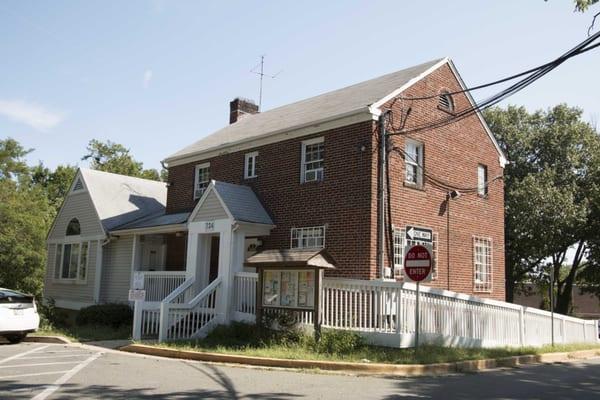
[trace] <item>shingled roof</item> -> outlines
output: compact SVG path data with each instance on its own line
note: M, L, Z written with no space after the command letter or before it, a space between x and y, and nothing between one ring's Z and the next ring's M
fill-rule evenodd
M166 158L167 162L199 154L207 151L253 140L296 128L335 118L354 114L361 111L368 112L370 106L384 98L396 90L422 75L446 59L437 59L350 86L256 114L247 116L201 139Z

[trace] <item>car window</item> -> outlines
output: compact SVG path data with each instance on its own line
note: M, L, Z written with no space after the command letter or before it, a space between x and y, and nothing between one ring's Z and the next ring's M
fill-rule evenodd
M0 289L0 303L28 303L33 301L33 296L24 294L16 291L5 289Z

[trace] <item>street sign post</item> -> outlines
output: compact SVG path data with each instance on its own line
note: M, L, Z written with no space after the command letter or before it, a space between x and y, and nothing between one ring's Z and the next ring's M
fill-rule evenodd
M416 294L415 317L415 348L418 348L419 344L420 318L420 282L427 280L430 280L432 267L432 260L431 256L432 252L432 246L429 244L420 244L418 245L406 246L405 250L404 265L404 272L406 277L410 280L416 283Z

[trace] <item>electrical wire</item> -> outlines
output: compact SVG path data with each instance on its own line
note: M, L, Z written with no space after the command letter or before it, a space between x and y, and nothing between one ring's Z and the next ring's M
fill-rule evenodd
M522 76L528 73L529 75L478 104L475 104L449 117L428 123L415 126L409 129L396 130L390 129L389 135L400 135L432 129L444 126L459 121L496 104L528 86L553 70L566 61L571 58L600 46L600 43L589 45L600 37L599 31L579 44L550 63L544 64L541 68L528 71L520 74ZM414 100L418 98L400 98L400 100ZM430 98L432 96L423 96Z

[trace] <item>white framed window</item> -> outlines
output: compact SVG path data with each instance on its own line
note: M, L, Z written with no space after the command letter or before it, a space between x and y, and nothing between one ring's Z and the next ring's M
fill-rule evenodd
M67 243L61 244L56 244L55 260L54 267L54 278L58 280L86 282L88 263L90 242L84 241L82 242Z
M208 186L210 182L210 163L204 163L196 166L195 172L194 195L194 199L200 198Z
M418 186L422 186L423 182L423 144L419 142L407 139L405 149L405 166L406 172L405 179L406 183Z
M257 166L258 152L253 152L245 154L245 158L244 177L246 179L254 178L257 177Z
M325 226L318 226L314 227L291 228L291 243L290 247L293 249L298 248L325 248Z
M477 169L478 183L477 187L478 195L484 197L488 196L488 173L487 166L482 164L479 164Z
M404 257L404 248L408 245L424 244L428 242L417 240L408 240L407 242L405 228L394 228L393 235L393 245L394 275L397 277L402 277ZM432 279L437 279L438 248L439 244L437 231L432 233Z
M474 273L474 291L479 292L492 292L492 238L473 236L473 251Z
M322 181L324 178L324 137L308 140L302 142L301 180L302 183L307 182Z

